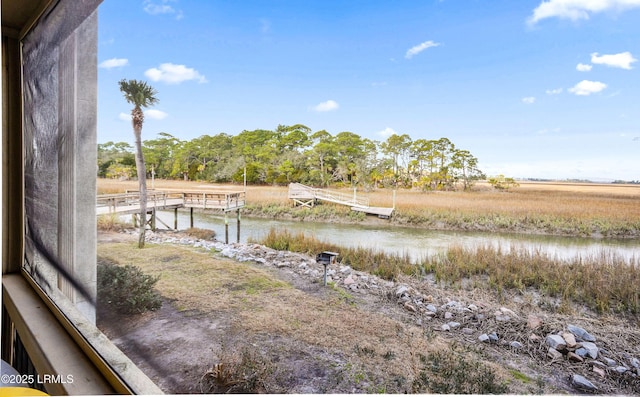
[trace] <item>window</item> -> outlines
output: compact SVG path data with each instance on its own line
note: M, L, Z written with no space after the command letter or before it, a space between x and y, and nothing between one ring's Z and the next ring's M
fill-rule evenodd
M96 231L95 198L97 93L97 9L102 0L6 1L2 1L3 116L3 275L2 358L18 369L28 384L54 394L160 393L159 389L122 354L96 327ZM114 368L126 368L117 373Z

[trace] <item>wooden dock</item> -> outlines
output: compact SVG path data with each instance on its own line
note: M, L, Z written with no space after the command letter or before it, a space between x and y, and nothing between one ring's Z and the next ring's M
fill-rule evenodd
M165 210L181 208L192 208L221 210L225 212L235 211L245 206L246 202L246 197L245 192L216 192L194 191L173 192L163 191L148 191L147 196L147 210ZM121 194L97 195L97 206L96 211L97 215L112 214L134 214L140 212L140 197L139 192L129 192Z
M156 217L156 211L163 210L174 210L174 230L178 230L178 208L190 208L190 227L194 227L193 209L212 210L220 210L224 212L225 232L225 242L229 244L229 227L227 213L235 211L237 215L237 242L240 242L240 209L246 205L246 192L240 192L182 191L176 192L149 190L147 194L147 213L151 215L148 222L152 230L156 230L156 222L162 222L168 229L172 228ZM98 195L96 212L97 216L112 214L125 215L131 213L134 217L134 226L139 219L137 215L140 211L140 196L139 191L117 194Z
M317 201L325 201L348 206L354 211L362 212L369 214L376 215L381 218L390 218L393 212L394 208L382 207L370 207L368 198L356 197L355 193L351 195L326 189L315 188L297 183L291 183L289 186L289 191L288 195L289 199L293 200L294 204L309 207L313 207Z

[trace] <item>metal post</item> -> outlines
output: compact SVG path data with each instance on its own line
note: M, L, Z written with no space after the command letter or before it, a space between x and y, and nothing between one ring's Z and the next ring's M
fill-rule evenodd
M191 207L190 210L190 227L193 228L194 226L193 208L194 207Z
M175 208L174 211L174 229L177 230L178 230L178 208Z
M225 210L224 214L225 230L225 243L228 244L229 242L229 229L227 212Z
M323 278L324 286L328 285L327 284L327 271L328 263L324 263L324 274Z
M151 212L151 227L152 231L156 232L156 211L155 207L154 207Z
M240 243L240 235L241 225L240 210L236 210L237 214L237 242Z

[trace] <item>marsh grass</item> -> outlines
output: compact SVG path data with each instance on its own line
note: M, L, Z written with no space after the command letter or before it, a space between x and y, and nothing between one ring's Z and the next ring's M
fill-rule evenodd
M421 263L414 263L408 255L388 254L374 249L362 248L349 248L327 243L301 233L294 235L286 231L271 230L259 243L275 249L299 252L313 255L326 250L340 253L339 260L357 270L368 272L388 280L396 279L400 275L418 275L425 272L434 274L437 281L456 285L467 279L488 278L488 287L499 292L506 289L523 292L530 287L547 296L560 298L565 301L583 304L599 313L612 312L634 315L640 314L640 265L637 259L626 260L614 254L603 252L596 256L578 257L570 259L559 259L538 251L531 251L524 248L512 247L508 250L488 245L474 248L451 246L446 252L429 257ZM476 283L479 287L485 283Z
M121 219L120 215L116 214L105 214L97 217L97 230L106 232L109 231L114 231L119 232L129 228L133 228L131 224L126 222Z
M412 190L398 190L395 195L389 189L378 189L366 192L358 191L358 196L367 197L372 206L390 207L396 204L392 223L419 227L443 229L507 231L561 235L624 237L640 236L640 185L549 183L521 182L519 187L506 192L499 192L480 182L470 192L423 192ZM360 213L354 214L346 207L323 204L310 209L292 207L292 202L288 198L288 186L247 186L247 206L242 212L252 216L309 220L336 220L355 222L365 221L366 217ZM242 185L224 185L193 181L156 180L154 184L156 190L244 190ZM137 182L98 179L98 193L117 193L137 188ZM352 189L332 189L351 195Z
M387 280L392 280L399 274L406 274L410 275L419 273L419 267L412 263L409 253L399 254L387 254L377 250L362 247L350 248L324 242L312 236L308 236L303 233L292 234L286 230L279 231L272 228L258 243L277 250L299 252L314 256L319 252L326 251L339 252L339 258L340 262L351 267L356 270L365 271Z

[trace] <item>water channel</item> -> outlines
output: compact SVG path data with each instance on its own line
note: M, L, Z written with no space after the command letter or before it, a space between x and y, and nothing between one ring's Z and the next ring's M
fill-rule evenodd
M504 252L514 247L540 251L564 259L568 258L597 256L603 253L617 255L632 263L640 261L640 239L612 239L569 237L481 232L438 231L390 225L385 221L381 221L374 225L290 221L259 218L241 217L241 225L240 242L258 241L272 229L289 231L293 234L302 233L308 236L314 236L319 240L346 247L355 247L374 248L388 253L409 254L412 259L416 260L445 251L450 246L457 245L471 248L486 245L499 246ZM214 230L218 240L225 241L224 217L220 214L205 213L194 211L194 226ZM237 226L235 213L230 213L229 218L229 242L237 242ZM188 211L178 211L178 229L183 230L190 227L190 216ZM174 226L174 211L159 211L158 218L168 225Z

